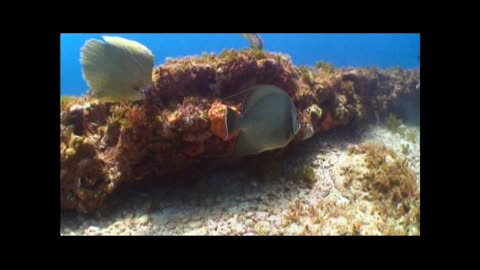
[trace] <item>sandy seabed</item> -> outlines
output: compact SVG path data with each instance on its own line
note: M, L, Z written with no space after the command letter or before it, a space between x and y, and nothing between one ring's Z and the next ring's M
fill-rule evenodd
M348 148L368 142L380 143L393 150L398 157L407 159L410 168L416 173L418 188L420 184L420 130L418 126L407 126L407 131L415 133L415 143L398 134L394 134L382 126L370 126L365 132L337 131L327 134L319 134L304 142L295 146L277 159L282 172L291 171L300 165L310 166L314 169L316 182L310 185L286 173L276 174L256 174L242 168L215 169L201 176L192 184L177 184L153 186L131 190L115 197L116 204L105 213L94 216L87 216L75 213L62 213L60 231L61 235L420 235L419 220L412 221L410 215L401 216L393 215L385 209L394 208L395 204L381 205L385 202L374 201L366 192L355 188L355 181L345 186L343 172L345 168L356 166L361 168L362 156L348 154ZM420 207L419 199L414 207Z

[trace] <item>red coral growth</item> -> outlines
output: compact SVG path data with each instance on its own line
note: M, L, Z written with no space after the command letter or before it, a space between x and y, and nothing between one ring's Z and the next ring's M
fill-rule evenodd
M192 133L185 134L183 137L183 140L189 142L203 142L212 136L212 134L208 129L207 131Z
M222 97L228 96L256 84L273 84L283 89L293 97L296 87L296 80L298 76L289 58L281 55L261 52L260 55L252 50L245 50L241 51L224 51L219 56L209 55L202 57L187 57L169 60L165 64L155 68L152 75L154 88L151 94L147 95L149 100L155 100L156 103L178 100L187 96L200 96L209 98Z
M205 148L203 143L185 143L184 149L184 153L188 155L189 157L193 157L197 156L201 154L205 151Z
M103 125L107 122L108 114L108 106L105 104L99 103L101 104L95 104L91 105L91 107L87 109L87 114L86 112L85 120L89 123L95 123L95 126Z
M205 154L208 154L214 156L223 156L233 151L234 144L234 140L227 141L223 141L223 140L215 136L212 136L212 137L205 141Z
M166 142L153 142L155 143L151 143L148 147L149 150L153 152L165 154L166 153L172 152L174 150L174 146L170 143Z
M146 174L146 173L150 171L139 168L140 164L148 167L149 161L148 152L148 148L153 137L153 130L146 117L143 105L142 107L130 107L127 111L126 120L121 130L118 144L116 160L117 160L120 168L122 168L122 174L127 180L131 179L134 180L139 178Z
M159 137L166 140L175 140L177 136L175 129L172 125L166 124L164 124L163 127L160 128L159 133Z
M331 115L332 114L328 111L326 112L326 116L325 118L321 124L321 130L323 131L327 131L334 127L335 125L335 121Z
M146 122L144 107L133 107L128 111L127 112L127 116L128 126L135 127L143 126Z
M177 106L174 112L170 113L170 114L167 118L168 123L173 126L177 129L187 133L196 132L207 129L209 125L207 117L207 109L209 105L206 99L201 99L194 97L190 97L184 99L183 103Z
M156 94L165 99L180 98L193 95L211 96L210 89L210 84L214 83L214 70L208 65L198 65L192 66L192 63L187 61L182 61L180 62L176 62L160 66L153 71L153 80Z
M125 124L120 137L121 141L120 145L126 149L131 150L141 151L140 149L144 147L146 143L151 137L151 133L152 131L147 124L145 114L143 107L131 107L127 112L127 120Z
M218 137L224 140L228 139L227 138L227 129L225 121L226 105L222 104L220 100L216 100L212 105L209 111L208 110L208 115L210 120L210 124L211 132Z
M227 127L225 121L225 116L227 109L227 105L223 104L217 99L212 105L209 111L208 110L208 114L210 121L210 129L213 134L218 137L225 141L228 141L235 137L238 132L233 134L228 134ZM233 111L239 114L238 110L234 107L230 107Z

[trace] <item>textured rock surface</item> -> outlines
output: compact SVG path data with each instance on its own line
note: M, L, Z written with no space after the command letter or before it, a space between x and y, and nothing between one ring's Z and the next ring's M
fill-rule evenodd
M166 60L166 64L156 67L153 73L154 87L145 93L145 100L133 103L117 103L101 104L87 97L62 99L60 116L61 196L61 208L92 214L103 206L112 193L120 186L147 180L164 181L173 173L189 173L201 168L235 162L228 158L236 139L220 137L219 127L212 125L218 117L222 118L222 110L211 114L213 106L230 106L240 112L242 94L228 99L223 99L255 84L273 84L285 90L294 100L302 127L289 148L293 148L316 133L326 133L342 126L353 126L364 121L375 121L383 119L391 111L401 116L405 115L408 107L418 105L419 93L415 87L419 81L419 70L380 70L372 68L336 70L332 68L295 67L286 55L244 50L240 51L226 51L218 55L205 54L201 56Z
M172 181L167 185L137 185L112 197L116 204L101 216L91 217L78 213L63 213L61 231L61 235L265 235L420 235L419 216L420 204L418 194L413 196L406 195L403 200L409 202L409 211L400 211L395 202L381 196L383 192L365 187L361 177L346 182L346 168L351 168L360 175L369 173L363 154L349 154L351 147L360 147L366 143L375 143L380 146L384 145L395 153L391 160L407 159L410 168L416 173L415 177L416 183L420 184L419 167L419 129L412 127L406 128L414 133L417 139L414 143L381 127L371 127L362 132L338 131L322 135L315 135L312 139L273 158L269 157L264 167L253 167L248 164L214 170L197 177L197 181L187 184ZM311 185L289 172L300 166L309 166L313 168L317 181ZM406 153L401 149L404 144L410 145L410 151Z

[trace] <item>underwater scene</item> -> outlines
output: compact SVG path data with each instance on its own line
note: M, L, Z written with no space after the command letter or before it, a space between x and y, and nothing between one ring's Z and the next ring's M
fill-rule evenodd
M60 34L60 94L60 235L65 236L77 235L278 236L420 235L420 34L281 34L277 33L183 34Z

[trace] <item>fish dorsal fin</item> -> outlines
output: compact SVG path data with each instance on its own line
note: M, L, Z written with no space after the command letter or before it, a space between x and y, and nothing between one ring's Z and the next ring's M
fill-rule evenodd
M275 94L284 95L288 95L286 92L279 88L275 86L271 85L265 85L257 85L250 88L249 87L250 92L244 100L242 106L242 114L245 115L261 100L265 97L271 95Z
M147 47L140 43L135 41L122 38L118 37L108 36L103 36L104 40L109 44L114 47L122 49L124 53L129 55L131 62L136 64L138 69L142 70L146 72L150 72L151 77L151 72L153 68L153 62L154 58L153 54Z
M81 51L80 61L83 68L83 76L89 86L92 90L94 96L103 101L112 101L135 100L141 99L142 95L139 91L151 84L154 59L152 52L146 47L138 42L118 37L112 37L104 36L105 43L93 39L87 41Z

